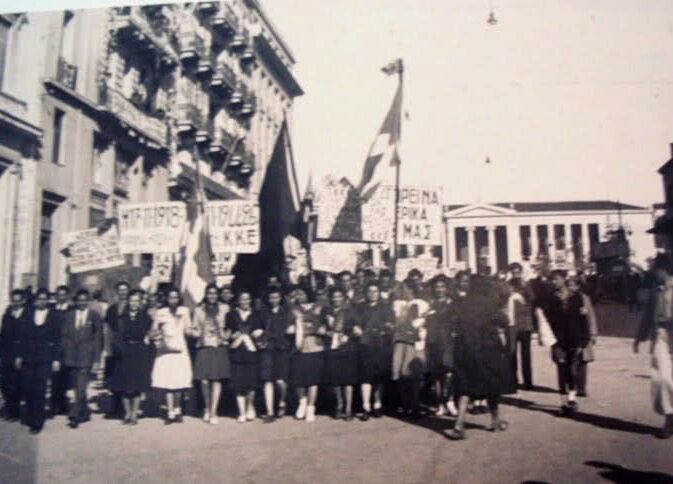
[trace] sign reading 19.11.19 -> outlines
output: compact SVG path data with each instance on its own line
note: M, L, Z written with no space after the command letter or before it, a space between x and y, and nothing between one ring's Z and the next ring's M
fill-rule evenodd
M441 245L442 209L442 193L440 187L401 187L399 194L398 219L398 243L413 245Z

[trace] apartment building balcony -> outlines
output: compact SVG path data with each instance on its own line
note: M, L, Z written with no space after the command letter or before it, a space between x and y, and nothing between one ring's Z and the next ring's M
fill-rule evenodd
M227 37L233 36L237 31L239 27L238 19L229 5L225 5L210 17L210 23L213 30Z
M57 68L56 81L60 83L64 86L71 90L75 91L76 87L78 70L77 66L74 65L67 62L63 57L59 57L57 63Z
M134 51L149 51L155 53L159 58L162 64L169 67L173 67L177 64L178 56L171 43L169 28L169 21L166 17L162 6L153 5L142 7L125 7L113 9L114 15L112 30L119 42Z
M196 9L200 14L207 15L212 15L218 10L219 2L214 2L202 1L197 3L196 4Z
M195 133L195 140L197 144L202 145L209 145L214 138L215 134L215 129L212 122L210 123L204 123L197 127Z
M178 113L177 126L178 132L183 134L190 133L195 133L204 128L203 116L200 110L194 104L183 104L178 106Z
M213 138L210 144L209 151L210 154L216 156L228 155L235 147L236 141L236 137L225 129L220 127L213 127Z
M213 75L215 66L215 61L212 55L206 55L198 60L197 74L199 77L207 79Z
M181 33L179 38L180 50L180 60L185 64L195 63L198 66L201 61L207 57L207 51L204 39L194 30L189 30Z
M102 110L115 117L120 124L131 129L151 141L157 144L159 148L166 149L168 142L168 129L165 121L151 115L145 111L137 107L120 92L113 88L107 87L102 94L101 98Z
M244 98L244 99L240 109L239 114L242 117L249 117L253 116L256 111L257 106L256 99L254 95L251 94Z
M237 82L236 75L232 68L221 62L215 69L212 77L210 83L211 88L221 94L229 95L235 91Z
M239 85L234 89L228 102L228 108L235 112L239 111L242 107L244 103L245 99L247 95L247 91L243 85Z
M243 51L240 56L240 61L245 65L253 64L256 60L256 55L253 48L251 47L246 47Z
M249 34L246 29L242 29L240 32L235 34L232 39L229 45L231 51L239 54L245 51L246 48L250 46Z

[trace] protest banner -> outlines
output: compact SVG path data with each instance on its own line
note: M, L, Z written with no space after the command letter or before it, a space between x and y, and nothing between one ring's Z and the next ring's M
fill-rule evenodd
M362 205L362 234L364 240L384 242L392 245L394 238L395 191L394 185L383 185L378 188L370 199Z
M231 275L237 259L237 254L231 253L225 253L219 252L213 254L212 263L212 271L214 276L226 276Z
M68 263L72 274L111 268L125 264L125 259L120 251L117 225L111 225L104 231L95 228L65 233L62 242L68 256Z
M400 187L398 215L398 243L412 245L442 245L442 192L440 187Z
M349 197L354 189L347 179L343 178L338 178L331 175L326 175L320 182L314 195L313 202L315 211L318 215L317 232L317 238L322 239L329 239L335 237L335 227L340 214L343 218L343 210L346 208ZM342 230L346 235L355 232L354 228L346 229ZM355 220L359 223L356 216Z
M435 257L413 257L411 258L399 258L396 262L396 278L399 280L403 280L412 269L416 269L420 271L426 279L434 276L438 273L439 259Z
M172 282L172 276L174 261L174 254L170 253L153 253L152 270L151 275L157 283L168 283Z
M123 204L119 206L120 249L122 253L143 253L147 254L179 252L184 232L186 220L186 205L182 202L147 202L149 203Z
M209 236L213 253L255 254L259 251L261 238L260 231L260 213L258 201L249 200L222 200L220 201L211 201L206 204L206 210Z
M354 271L358 263L359 254L368 249L368 244L364 243L350 242L339 242L319 241L311 244L311 253L310 253L313 270L334 273L338 273L345 270Z

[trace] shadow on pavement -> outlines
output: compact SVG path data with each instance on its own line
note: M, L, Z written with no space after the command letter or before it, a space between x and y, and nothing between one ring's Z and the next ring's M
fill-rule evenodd
M669 483L673 482L673 475L658 472L648 471L640 471L628 469L619 465L596 461L586 461L585 465L599 469L598 475L608 481L619 484L642 483Z
M37 481L37 452L39 435L31 435L27 427L18 422L10 423L4 420L0 420L0 482L15 483L33 483ZM46 426L51 425L47 421Z
M575 421L588 424L605 429L647 435L654 435L658 429L650 426L606 416L578 412L573 419ZM532 401L510 397L502 397L501 404L513 406L527 410L545 413L554 416L559 416L559 408L555 406L544 405L540 405Z
M453 417L441 417L433 415L425 415L417 419L410 418L391 413L389 416L407 424L413 425L419 427L432 431L448 439L446 432L453 428L455 420ZM472 423L468 420L465 424L465 429L469 435L469 430L486 430L486 426Z

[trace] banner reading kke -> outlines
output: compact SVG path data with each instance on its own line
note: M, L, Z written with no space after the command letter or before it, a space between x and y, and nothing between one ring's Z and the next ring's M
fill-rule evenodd
M121 253L179 253L186 220L186 205L182 202L149 202L151 203L125 204L119 206L120 247Z
M253 254L258 252L260 248L260 212L258 202L245 200L228 200L224 201L211 201L206 204L208 231L211 243L211 248L213 252L245 254Z

